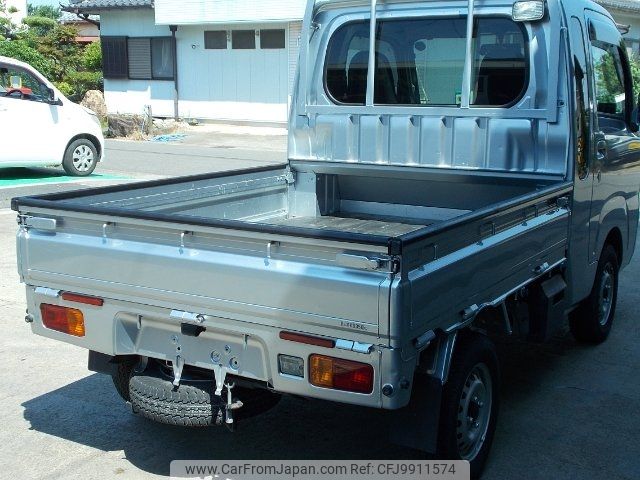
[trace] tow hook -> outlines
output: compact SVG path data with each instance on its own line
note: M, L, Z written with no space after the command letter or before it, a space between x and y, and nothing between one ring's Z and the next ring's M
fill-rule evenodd
M174 377L173 384L176 388L179 386L184 366L184 359L179 355L177 355L175 360L172 364L172 366Z
M241 408L244 404L239 400L234 402L232 396L232 390L236 384L225 384L227 391L227 402L225 408L225 424L230 431L234 430L234 425L233 411Z

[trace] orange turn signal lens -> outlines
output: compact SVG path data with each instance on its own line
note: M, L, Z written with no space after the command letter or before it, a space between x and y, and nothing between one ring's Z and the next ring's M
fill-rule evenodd
M374 374L373 367L367 364L321 355L314 354L309 357L309 381L314 386L358 393L363 393L370 394L373 390L373 384Z
M47 304L41 304L40 309L44 326L50 329L62 332L74 336L81 337L85 337L85 327L83 313L79 310L71 308Z

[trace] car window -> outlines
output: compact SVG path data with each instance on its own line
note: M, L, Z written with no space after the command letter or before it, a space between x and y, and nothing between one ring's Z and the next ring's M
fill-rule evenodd
M626 95L624 81L624 72L619 47L611 45L606 43L593 41L591 46L593 62L597 108L599 115L611 116L621 119L625 118Z
M466 52L466 19L462 18L379 20L377 24L374 93L374 103L382 105L459 105L461 101L463 74ZM473 48L474 68L473 72L472 105L505 106L517 100L522 94L526 86L527 65L524 30L509 18L479 18L475 21ZM369 21L349 23L338 29L331 39L327 50L325 79L327 92L336 102L364 105L366 98L369 48Z
M48 93L46 88L39 80L26 70L12 66L0 66L0 95L5 97L23 100L43 102L46 101Z

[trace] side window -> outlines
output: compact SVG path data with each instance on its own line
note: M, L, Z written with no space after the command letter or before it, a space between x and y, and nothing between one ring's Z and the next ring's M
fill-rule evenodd
M596 98L598 117L608 117L624 121L625 117L626 93L624 81L625 75L621 56L620 47L611 45L603 42L592 41L591 52L592 52L595 94Z
M46 87L35 77L27 71L17 67L11 66L0 66L0 95L9 98L40 102L46 101L47 97Z

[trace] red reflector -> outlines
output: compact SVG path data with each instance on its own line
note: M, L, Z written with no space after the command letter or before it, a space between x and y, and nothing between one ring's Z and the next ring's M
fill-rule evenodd
M94 297L68 292L63 292L61 296L64 300L72 302L79 303L96 306L101 306L104 304L104 300L98 297Z
M83 315L81 311L76 309L54 305L46 304L41 304L40 309L44 326L50 329L80 337L85 337L85 328Z
M367 364L320 355L314 354L309 357L309 380L312 385L320 387L353 392L370 394L373 390L373 380L374 374L373 367Z
M285 331L281 331L279 335L281 339L295 342L329 348L335 348L335 341L330 339L306 335L290 332Z

